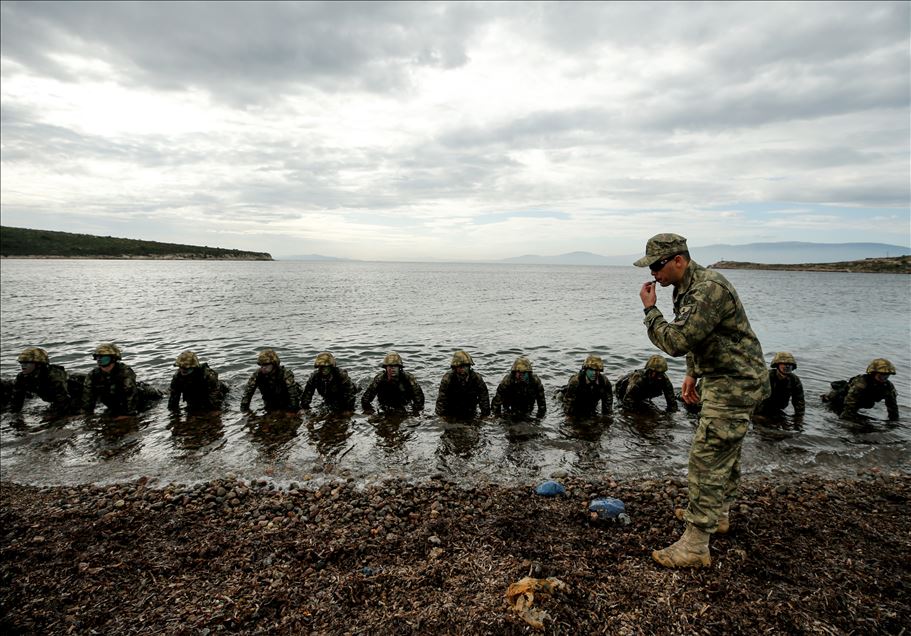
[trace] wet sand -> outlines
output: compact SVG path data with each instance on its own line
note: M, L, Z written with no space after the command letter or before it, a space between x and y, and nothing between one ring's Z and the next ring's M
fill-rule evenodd
M534 596L532 610L543 610L546 634L727 634L786 633L790 634L903 633L911 627L911 527L908 512L911 475L873 471L852 479L744 480L729 534L712 538L712 567L695 571L665 570L651 561L650 552L676 539L683 526L673 518L673 507L685 503L685 487L679 480L585 482L566 477L567 495L549 499L533 494L534 484L512 487L483 486L467 489L437 479L416 486L397 482L363 490L344 480L315 489L302 484L278 491L269 483L226 479L190 486L153 487L144 480L119 485L40 488L0 483L0 575L0 631L5 634L211 634L215 633L324 634L519 634L534 631L504 598L510 585L527 576L559 579L567 589ZM633 522L627 526L591 519L587 502L598 495L622 498Z

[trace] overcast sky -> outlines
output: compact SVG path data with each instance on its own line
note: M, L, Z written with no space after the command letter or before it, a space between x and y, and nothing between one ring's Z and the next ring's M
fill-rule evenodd
M907 245L911 242L911 130L911 43L908 2L636 3L167 3L2 2L2 170L0 208L4 225L268 251L275 256L310 253L367 259L493 258L583 250L608 255L642 252L647 237L664 230L685 234L691 246L761 241L878 242Z

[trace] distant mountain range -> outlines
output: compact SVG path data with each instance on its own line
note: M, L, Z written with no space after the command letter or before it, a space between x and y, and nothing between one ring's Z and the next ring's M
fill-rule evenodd
M821 243L799 242L773 242L736 245L718 244L700 247L690 246L690 253L693 259L704 266L720 261L743 261L772 264L821 263L857 260L911 254L911 247L878 243ZM630 265L644 253L645 252L616 256L606 256L588 252L575 252L550 256L528 255L504 259L496 262L523 264L588 265Z
M353 259L326 256L315 254L307 254L305 255L290 255L277 257L281 260L310 261L350 261Z

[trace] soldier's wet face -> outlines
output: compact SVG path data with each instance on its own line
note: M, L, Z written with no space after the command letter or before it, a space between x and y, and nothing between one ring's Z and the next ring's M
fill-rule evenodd
M872 376L876 382L880 383L884 383L887 381L888 377L889 374L881 373L873 373Z
M393 379L398 376L399 371L399 367L394 365L390 365L385 367L387 379Z
M688 262L681 255L677 254L675 255L663 258L649 265L652 274L655 280L663 287L679 282L682 278Z
M24 362L20 364L21 372L26 375L32 373L36 368L36 363L32 362Z
M320 375L324 377L328 377L331 373L331 367L327 365L323 366L321 366L319 371Z
M529 382L529 373L524 371L515 371L514 376L517 381L525 382Z
M778 370L782 375L786 375L790 373L793 367L789 364L785 363L782 363L777 365Z
M647 372L647 376L649 380L655 381L659 379L660 373L656 371L652 370L648 370Z
M597 373L597 370L592 368L586 368L585 370L585 374L586 380L590 381L594 381Z
M191 367L180 367L179 369L179 373L184 376L188 375L192 373L194 369Z
M469 365L458 365L453 367L457 375L462 376L467 376L469 371Z
M267 364L260 364L259 367L259 372L263 374L267 374L271 373L274 367L273 364L269 363Z

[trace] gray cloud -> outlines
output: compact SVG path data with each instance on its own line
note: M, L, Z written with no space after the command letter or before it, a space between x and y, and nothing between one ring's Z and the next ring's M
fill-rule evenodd
M65 53L96 57L122 70L119 80L165 90L203 89L231 103L263 103L310 85L327 90L387 91L409 86L409 69L414 66L452 68L467 62L465 40L478 25L472 4L304 2L231 2L227 3L163 2L112 3L106 2L3 2L2 9L3 55L37 73L72 81L77 80L54 54Z

